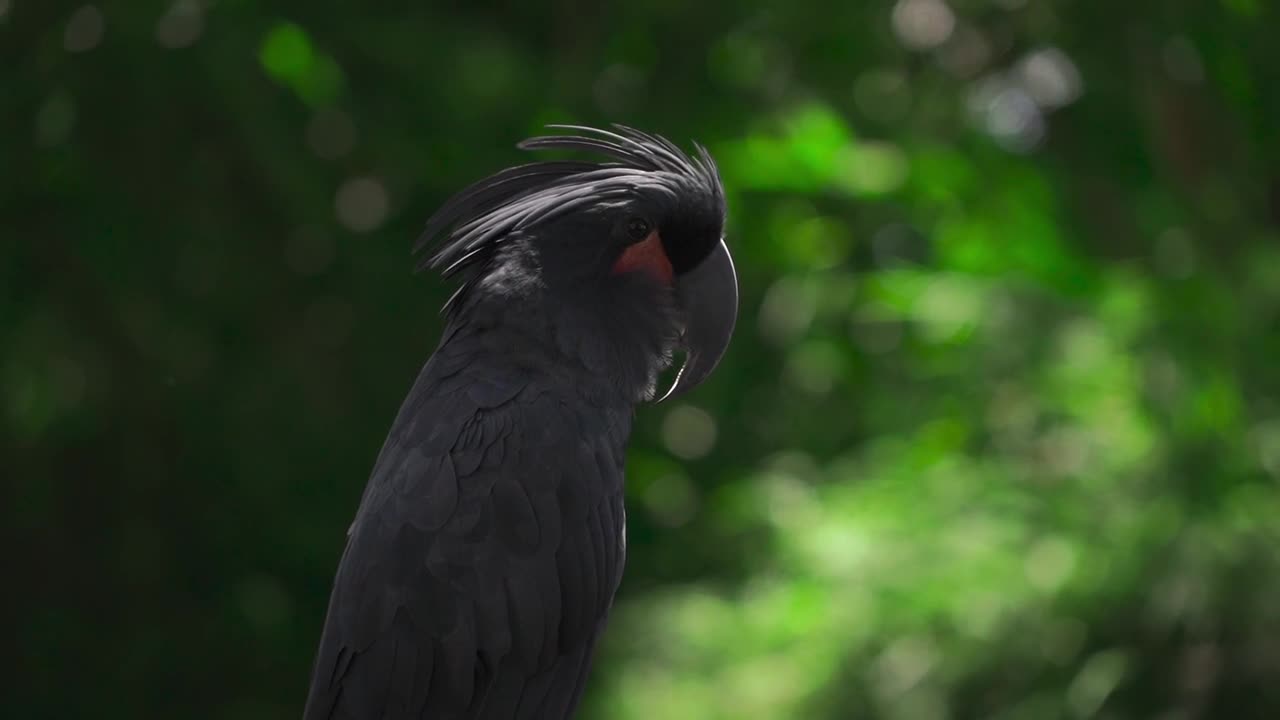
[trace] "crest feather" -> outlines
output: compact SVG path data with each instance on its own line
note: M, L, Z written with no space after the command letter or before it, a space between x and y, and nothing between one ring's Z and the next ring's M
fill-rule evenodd
M695 143L696 153L691 157L663 137L615 123L613 131L577 125L552 125L547 127L579 133L533 137L516 145L523 150L559 150L580 151L605 156L603 161L542 161L507 168L475 183L453 196L433 214L415 245L414 255L424 255L417 269L440 269L445 277L464 275L464 283L446 307L452 306L478 276L506 237L605 200L622 198L640 191L675 195L693 186L723 207L724 193L715 164L707 150Z

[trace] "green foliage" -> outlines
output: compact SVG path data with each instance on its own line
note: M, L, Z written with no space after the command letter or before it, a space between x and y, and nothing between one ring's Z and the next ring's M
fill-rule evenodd
M444 284L411 276L408 248L427 215L454 189L521 158L511 145L549 122L625 123L708 145L723 167L744 290L740 330L717 376L684 402L641 409L629 464L629 567L582 716L592 718L1026 718L1271 718L1280 714L1280 371L1280 105L1275 4L1259 1L1119 3L1012 0L621 5L284 5L241 0L86 5L0 0L0 420L18 681L5 697L13 717L297 717L344 532L388 423L437 335Z

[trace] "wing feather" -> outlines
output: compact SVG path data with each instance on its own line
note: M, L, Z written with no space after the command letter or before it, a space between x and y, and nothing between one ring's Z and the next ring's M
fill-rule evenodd
M376 465L339 566L305 713L307 720L338 718L562 718L576 706L594 646L619 580L622 545L615 507L622 500L620 450L597 446L617 443L611 418L602 418L595 430L530 378L497 379L443 348L426 367L404 405ZM617 463L600 463L600 457L619 458Z

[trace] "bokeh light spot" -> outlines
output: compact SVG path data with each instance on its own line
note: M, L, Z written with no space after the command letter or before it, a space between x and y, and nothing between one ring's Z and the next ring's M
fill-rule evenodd
M259 60L266 73L280 83L292 89L297 96L310 105L320 106L333 103L344 85L344 74L333 58L321 53L314 45L311 38L304 29L294 23L278 23L264 37L259 53Z
M717 435L717 427L715 419L703 409L689 405L680 405L669 412L664 419L662 426L662 438L665 445L672 454L687 460L692 460L704 457L714 448Z
M204 10L198 0L176 0L167 12L156 21L155 37L158 44L168 49L179 49L189 47L198 40L204 30Z
M759 331L763 338L779 346L786 346L804 334L809 327L816 313L818 298L818 289L814 284L805 282L803 278L788 275L776 281L766 293L758 314Z
M1082 93L1082 81L1079 71L1069 57L1059 49L1050 47L1033 52L1024 58L1018 66L1018 74L1022 85L1039 106L1048 109L1056 109L1074 102Z
M923 636L909 636L895 640L877 659L874 667L880 693L889 698L895 698L909 691L922 681L938 661L938 655L935 643L930 638Z
M992 76L977 84L970 94L969 107L982 127L996 142L1007 150L1020 153L1030 152L1039 145L1045 134L1044 119L1036 102L1022 87L1002 76Z
M65 142L74 128L77 117L76 103L73 97L63 89L53 92L44 102L35 116L35 140L38 145L48 147L59 145Z
M788 353L783 376L791 386L808 394L819 396L830 393L843 375L845 362L844 352L831 342L815 339L797 346Z
M940 276L927 283L914 305L913 311L916 318L920 323L924 336L931 341L940 343L954 341L962 338L975 327L981 318L983 306L983 296L980 289L959 276Z
M892 21L893 29L904 46L911 49L924 50L935 48L943 44L951 36L956 24L955 15L949 6L941 0L899 0L894 7L892 13Z
M681 473L668 473L653 480L645 491L643 498L646 506L659 524L668 527L680 527L687 524L697 510L698 498L696 490L688 477Z
M371 232L381 226L387 216L389 209L389 200L387 192L383 184L379 179L371 177L355 177L344 182L336 194L335 205L338 219L344 226L353 231L361 233Z
M1118 686L1125 673L1128 663L1125 654L1121 651L1112 649L1096 653L1088 660L1070 684L1067 692L1069 704L1079 718L1093 718L1108 697Z
M1040 591L1048 593L1057 591L1069 578L1076 562L1076 554L1071 545L1060 538L1049 538L1035 543L1027 554L1024 563L1024 567L1027 578L1031 585Z
M986 37L978 30L966 26L958 29L939 51L939 63L951 74L959 78L970 78L983 70L991 58L992 50Z
M865 141L845 146L836 155L835 183L855 196L870 196L887 194L897 190L906 182L909 170L907 157L897 145L882 141Z
M64 47L68 52L79 53L91 50L99 45L104 34L105 22L102 12L94 5L85 5L80 8L72 15L67 24L64 33Z
M290 23L281 23L272 28L265 37L260 52L260 60L263 66L272 76L282 80L294 80L303 76L310 71L314 60L314 52L308 35L297 25Z

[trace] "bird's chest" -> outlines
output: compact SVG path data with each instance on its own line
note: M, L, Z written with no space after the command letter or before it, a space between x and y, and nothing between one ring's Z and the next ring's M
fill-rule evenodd
M474 552L478 546L492 552L530 557L554 553L572 537L590 537L607 548L616 548L619 557L625 545L624 478L626 444L631 428L630 413L603 411L594 407L577 408L563 401L549 402L541 399L529 405L479 412L466 424L446 454L444 474L451 476L450 491L423 498L423 512L438 518L447 515L441 535L462 539L459 551Z

